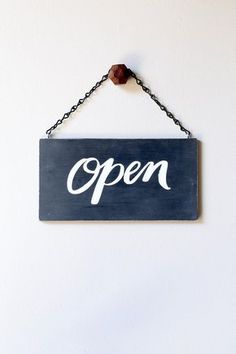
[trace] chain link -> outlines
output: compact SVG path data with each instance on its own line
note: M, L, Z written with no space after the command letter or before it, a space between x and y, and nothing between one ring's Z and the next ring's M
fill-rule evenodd
M191 132L185 128L183 126L180 121L176 118L175 118L174 114L169 111L159 100L156 95L154 95L150 89L144 85L143 81L138 77L137 78L136 74L129 69L130 73L130 76L135 79L136 83L141 87L144 92L148 94L153 101L158 105L160 109L166 113L167 117L173 120L174 124L176 124L180 129L182 131L186 134L188 138L191 138ZM64 114L62 118L57 120L55 124L45 131L49 139L53 131L67 119L69 118L72 113L76 111L78 107L84 103L91 95L94 91L102 85L102 83L108 79L108 74L106 74L102 76L101 80L96 83L91 89L90 91L86 92L83 98L79 99L78 103L72 106L70 110L66 113Z
M180 121L176 118L175 118L174 114L169 111L159 100L156 95L154 95L148 87L146 87L141 79L137 77L135 73L130 70L130 74L135 80L137 84L141 87L144 92L148 94L153 101L158 105L160 109L166 113L167 117L173 120L174 124L176 124L180 129L182 131L186 134L188 138L191 138L191 132L185 128L183 126Z
M47 128L46 133L48 137L49 138L53 131L67 119L69 118L71 114L77 110L79 106L83 104L91 95L94 91L102 85L102 83L108 79L108 74L106 74L102 76L101 80L96 83L90 90L91 91L86 92L83 98L79 99L78 103L72 106L70 110L66 113L64 114L62 118L57 120L55 124L48 129Z

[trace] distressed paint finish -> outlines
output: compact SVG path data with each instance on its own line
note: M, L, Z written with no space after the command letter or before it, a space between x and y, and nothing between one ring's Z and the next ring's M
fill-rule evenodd
M40 195L39 216L40 220L193 220L197 219L198 181L197 165L198 161L197 151L198 139L40 139ZM102 172L102 168L89 188L80 194L71 194L67 187L68 175L75 164L82 159L92 158L96 159L102 166L109 159L114 158L114 164L121 164L124 168L124 172L135 161L140 161L141 165L140 169L150 162L168 161L166 180L166 188L164 182L160 183L159 176L160 168L156 169L147 181L142 180L143 174L132 184L126 184L127 178L120 178L114 185L110 183L116 179L119 167L113 168L107 178L107 184L103 189L98 203L94 205L90 203ZM75 175L73 188L82 187L93 175L85 172L82 165ZM90 162L89 169L95 169L94 162ZM132 178L139 172L137 171Z

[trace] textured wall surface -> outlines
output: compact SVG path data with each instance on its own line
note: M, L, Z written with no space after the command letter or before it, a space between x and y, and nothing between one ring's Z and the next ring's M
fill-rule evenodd
M163 0L114 1L48 0L8 0L0 3L0 90L1 128L0 151L1 158L0 211L0 354L231 354L235 353L236 303L235 265L235 163L236 157L235 134L235 53L235 1ZM201 194L202 216L197 222L144 222L98 223L60 222L46 223L38 221L38 141L49 127L89 89L115 63L124 63L138 73L168 107L201 142ZM182 133L133 82L129 81L124 87L118 87L108 82L57 132L56 137L101 137L134 138L183 137Z

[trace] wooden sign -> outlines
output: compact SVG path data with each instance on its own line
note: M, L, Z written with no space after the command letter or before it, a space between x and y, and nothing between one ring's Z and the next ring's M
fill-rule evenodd
M40 139L40 203L39 214L40 220L193 220L197 218L197 183L198 179L197 164L197 139Z

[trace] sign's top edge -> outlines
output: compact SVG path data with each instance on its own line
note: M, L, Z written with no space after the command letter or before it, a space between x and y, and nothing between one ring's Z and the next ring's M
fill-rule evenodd
M106 141L115 140L119 140L124 141L131 140L135 141L136 140L147 140L152 141L161 140L163 141L168 140L175 141L173 140L191 141L195 140L195 141L199 140L196 138L41 138L38 140L43 141L58 141L69 140L73 141L80 140L108 140Z

